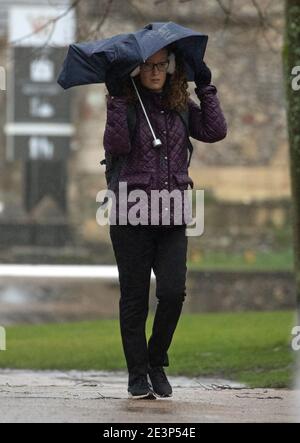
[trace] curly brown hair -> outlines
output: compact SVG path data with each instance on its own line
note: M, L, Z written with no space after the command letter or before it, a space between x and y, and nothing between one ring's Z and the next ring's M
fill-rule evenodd
M188 85L187 79L185 73L183 60L181 56L172 45L166 46L169 55L171 51L175 53L176 68L174 74L167 74L166 80L163 89L163 106L171 110L181 111L186 109L189 96ZM138 98L131 80L129 76L124 83L124 94L127 98L127 101L131 103L138 103ZM134 78L138 90L141 85L142 86L139 75Z

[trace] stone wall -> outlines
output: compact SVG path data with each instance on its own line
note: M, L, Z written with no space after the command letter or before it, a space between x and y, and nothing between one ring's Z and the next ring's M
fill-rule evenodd
M53 282L46 281L40 282L27 280L21 283L5 281L0 287L0 301L1 305L0 318L1 325L7 325L19 323L33 323L74 321L112 318L119 318L119 302L120 294L119 285L116 280L91 280L65 281L60 280ZM230 312L295 309L295 286L292 274L287 272L236 273L232 272L210 272L188 271L186 294L182 313L226 312ZM156 287L155 281L151 280L149 299L149 312L154 315L158 301L155 294Z
M269 3L268 14L270 26L263 30L259 25L257 11L246 2L236 10L228 24L224 24L224 13L217 2L192 0L187 2L173 1L162 2L154 8L154 1L144 2L114 0L112 8L99 31L94 33L94 38L108 37L117 33L128 32L153 21L162 20L173 20L209 35L205 59L212 72L212 81L217 86L219 96L228 125L228 136L219 143L209 144L194 141L194 151L190 172L197 189L202 189L214 196L216 206L223 202L240 204L260 202L275 201L280 212L281 201L290 199L290 186L288 164L288 151L281 63L281 50L283 26L283 2L277 0L273 2L260 1L260 8ZM104 85L93 85L77 88L74 94L73 113L76 132L72 142L72 150L68 163L68 221L75 229L77 242L108 241L107 228L100 228L96 223L96 193L105 187L104 167L98 164L104 156L102 141L106 118ZM22 164L18 162L11 164L5 162L5 138L4 133L5 111L0 116L0 200L6 201L8 213L15 218L24 216L22 204L23 180ZM88 40L86 32L97 30L104 10L98 7L103 1L81 2L78 11L78 40ZM5 61L5 39L3 39L0 51L0 59ZM0 94L1 111L5 109L6 94ZM190 92L195 101L194 85L190 83Z

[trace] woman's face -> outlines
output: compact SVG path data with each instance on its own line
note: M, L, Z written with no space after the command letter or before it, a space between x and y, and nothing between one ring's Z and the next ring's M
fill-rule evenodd
M161 92L165 82L167 74L166 70L167 66L168 57L168 53L166 49L162 49L157 52L147 59L145 63L141 65L140 70L140 78L142 85L149 89L159 92ZM160 65L160 71L157 66L153 66L154 63L165 63L165 68L163 71L164 65Z

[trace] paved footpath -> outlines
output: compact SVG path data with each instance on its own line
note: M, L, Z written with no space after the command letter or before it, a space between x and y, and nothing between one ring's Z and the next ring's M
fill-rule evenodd
M70 423L89 422L112 423L165 423L244 422L300 422L300 390L250 389L238 384L231 383L221 380L168 376L173 388L173 397L167 399L145 400L135 400L127 398L127 372L87 371L42 371L0 370L0 422L43 422L65 422Z

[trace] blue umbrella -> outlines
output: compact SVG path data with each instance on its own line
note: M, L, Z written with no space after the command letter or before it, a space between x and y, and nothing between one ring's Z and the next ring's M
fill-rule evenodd
M193 81L195 73L202 62L206 48L208 36L172 22L154 22L133 33L119 34L110 38L88 42L70 44L57 81L63 88L67 89L74 86L97 83L104 83L109 76L110 81L118 81L126 76L134 69L157 51L172 43L183 59L186 76L188 81Z

